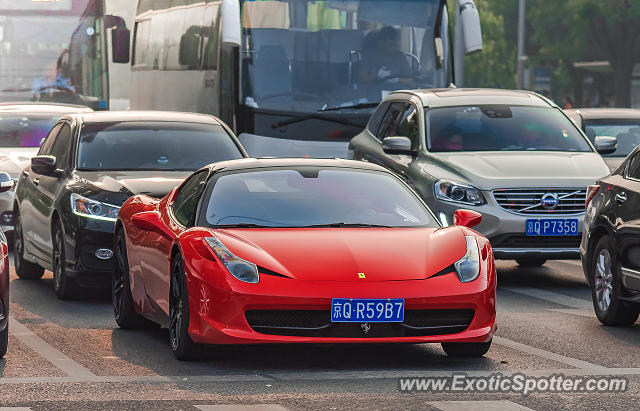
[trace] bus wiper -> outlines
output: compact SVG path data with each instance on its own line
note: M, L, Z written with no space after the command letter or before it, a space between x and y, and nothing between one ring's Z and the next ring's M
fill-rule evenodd
M318 113L311 113L293 117L289 119L273 123L271 127L275 129L281 127L313 119L317 119L325 121L358 128L364 128L366 124L357 123L352 121L334 118L327 117L320 112Z
M359 103L359 104L343 106L336 106L319 109L318 112L339 111L347 109L362 109L376 107L380 104L378 103Z

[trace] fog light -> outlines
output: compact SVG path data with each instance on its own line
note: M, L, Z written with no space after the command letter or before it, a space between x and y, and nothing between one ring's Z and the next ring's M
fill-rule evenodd
M0 224L5 225L13 225L14 223L14 219L13 212L9 211L8 211L1 214L0 215Z
M98 249L95 253L95 255L98 259L105 260L111 259L113 255L113 251L109 249Z

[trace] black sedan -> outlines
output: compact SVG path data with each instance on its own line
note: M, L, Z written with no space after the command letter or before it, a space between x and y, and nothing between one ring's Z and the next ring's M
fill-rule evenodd
M63 117L53 128L43 143L38 154L20 176L16 190L14 207L15 219L15 272L22 279L36 279L42 277L44 268L53 271L55 292L60 299L70 299L77 295L79 287L109 286L113 264L113 230L119 208L131 195L144 194L154 197L162 197L179 184L194 171L212 162L246 157L246 153L230 129L218 119L207 115L160 112L130 112L75 114Z
M581 246L582 265L591 289L595 312L599 320L606 325L631 325L636 321L640 313L640 148L636 148L613 174L600 180L588 189L585 225Z
M9 305L9 265L7 240L1 229L0 231L0 358L3 358L7 351L8 341L8 327ZM0 193L10 191L13 187L13 181L8 173L0 172Z

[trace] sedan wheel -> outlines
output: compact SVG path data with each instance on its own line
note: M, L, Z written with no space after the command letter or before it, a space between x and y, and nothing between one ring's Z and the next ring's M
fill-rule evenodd
M605 236L599 240L593 252L590 267L590 284L592 291L592 297L595 312L598 318L604 325L613 326L625 326L632 325L637 319L640 313L640 305L622 300L621 298L623 290L620 280L620 270L617 258L610 243L609 237Z
M64 239L61 227L58 225L55 230L54 234L53 251L53 269L54 291L59 299L63 300L67 300L75 298L77 294L77 287L73 280L67 276L65 265L66 261L64 243Z
M16 274L21 279L40 279L44 273L44 269L36 264L29 262L24 259L24 240L20 215L16 213L16 221L14 229L14 263Z
M190 360L198 358L200 353L200 346L194 343L188 333L189 323L189 301L183 261L181 255L179 254L175 256L172 268L170 287L169 308L170 326L169 324L170 344L171 348L176 358L180 360Z

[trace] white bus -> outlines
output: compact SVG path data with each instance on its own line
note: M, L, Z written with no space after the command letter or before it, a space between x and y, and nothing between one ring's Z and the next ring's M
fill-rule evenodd
M375 106L390 92L397 89L446 87L455 82L453 62L454 49L450 35L446 0L139 0L134 29L132 59L131 108L188 111L215 114L232 126L252 156L289 156L346 157L348 141L364 127ZM482 48L478 14L472 0L459 0L457 28L465 31L457 33L458 49L474 52Z

